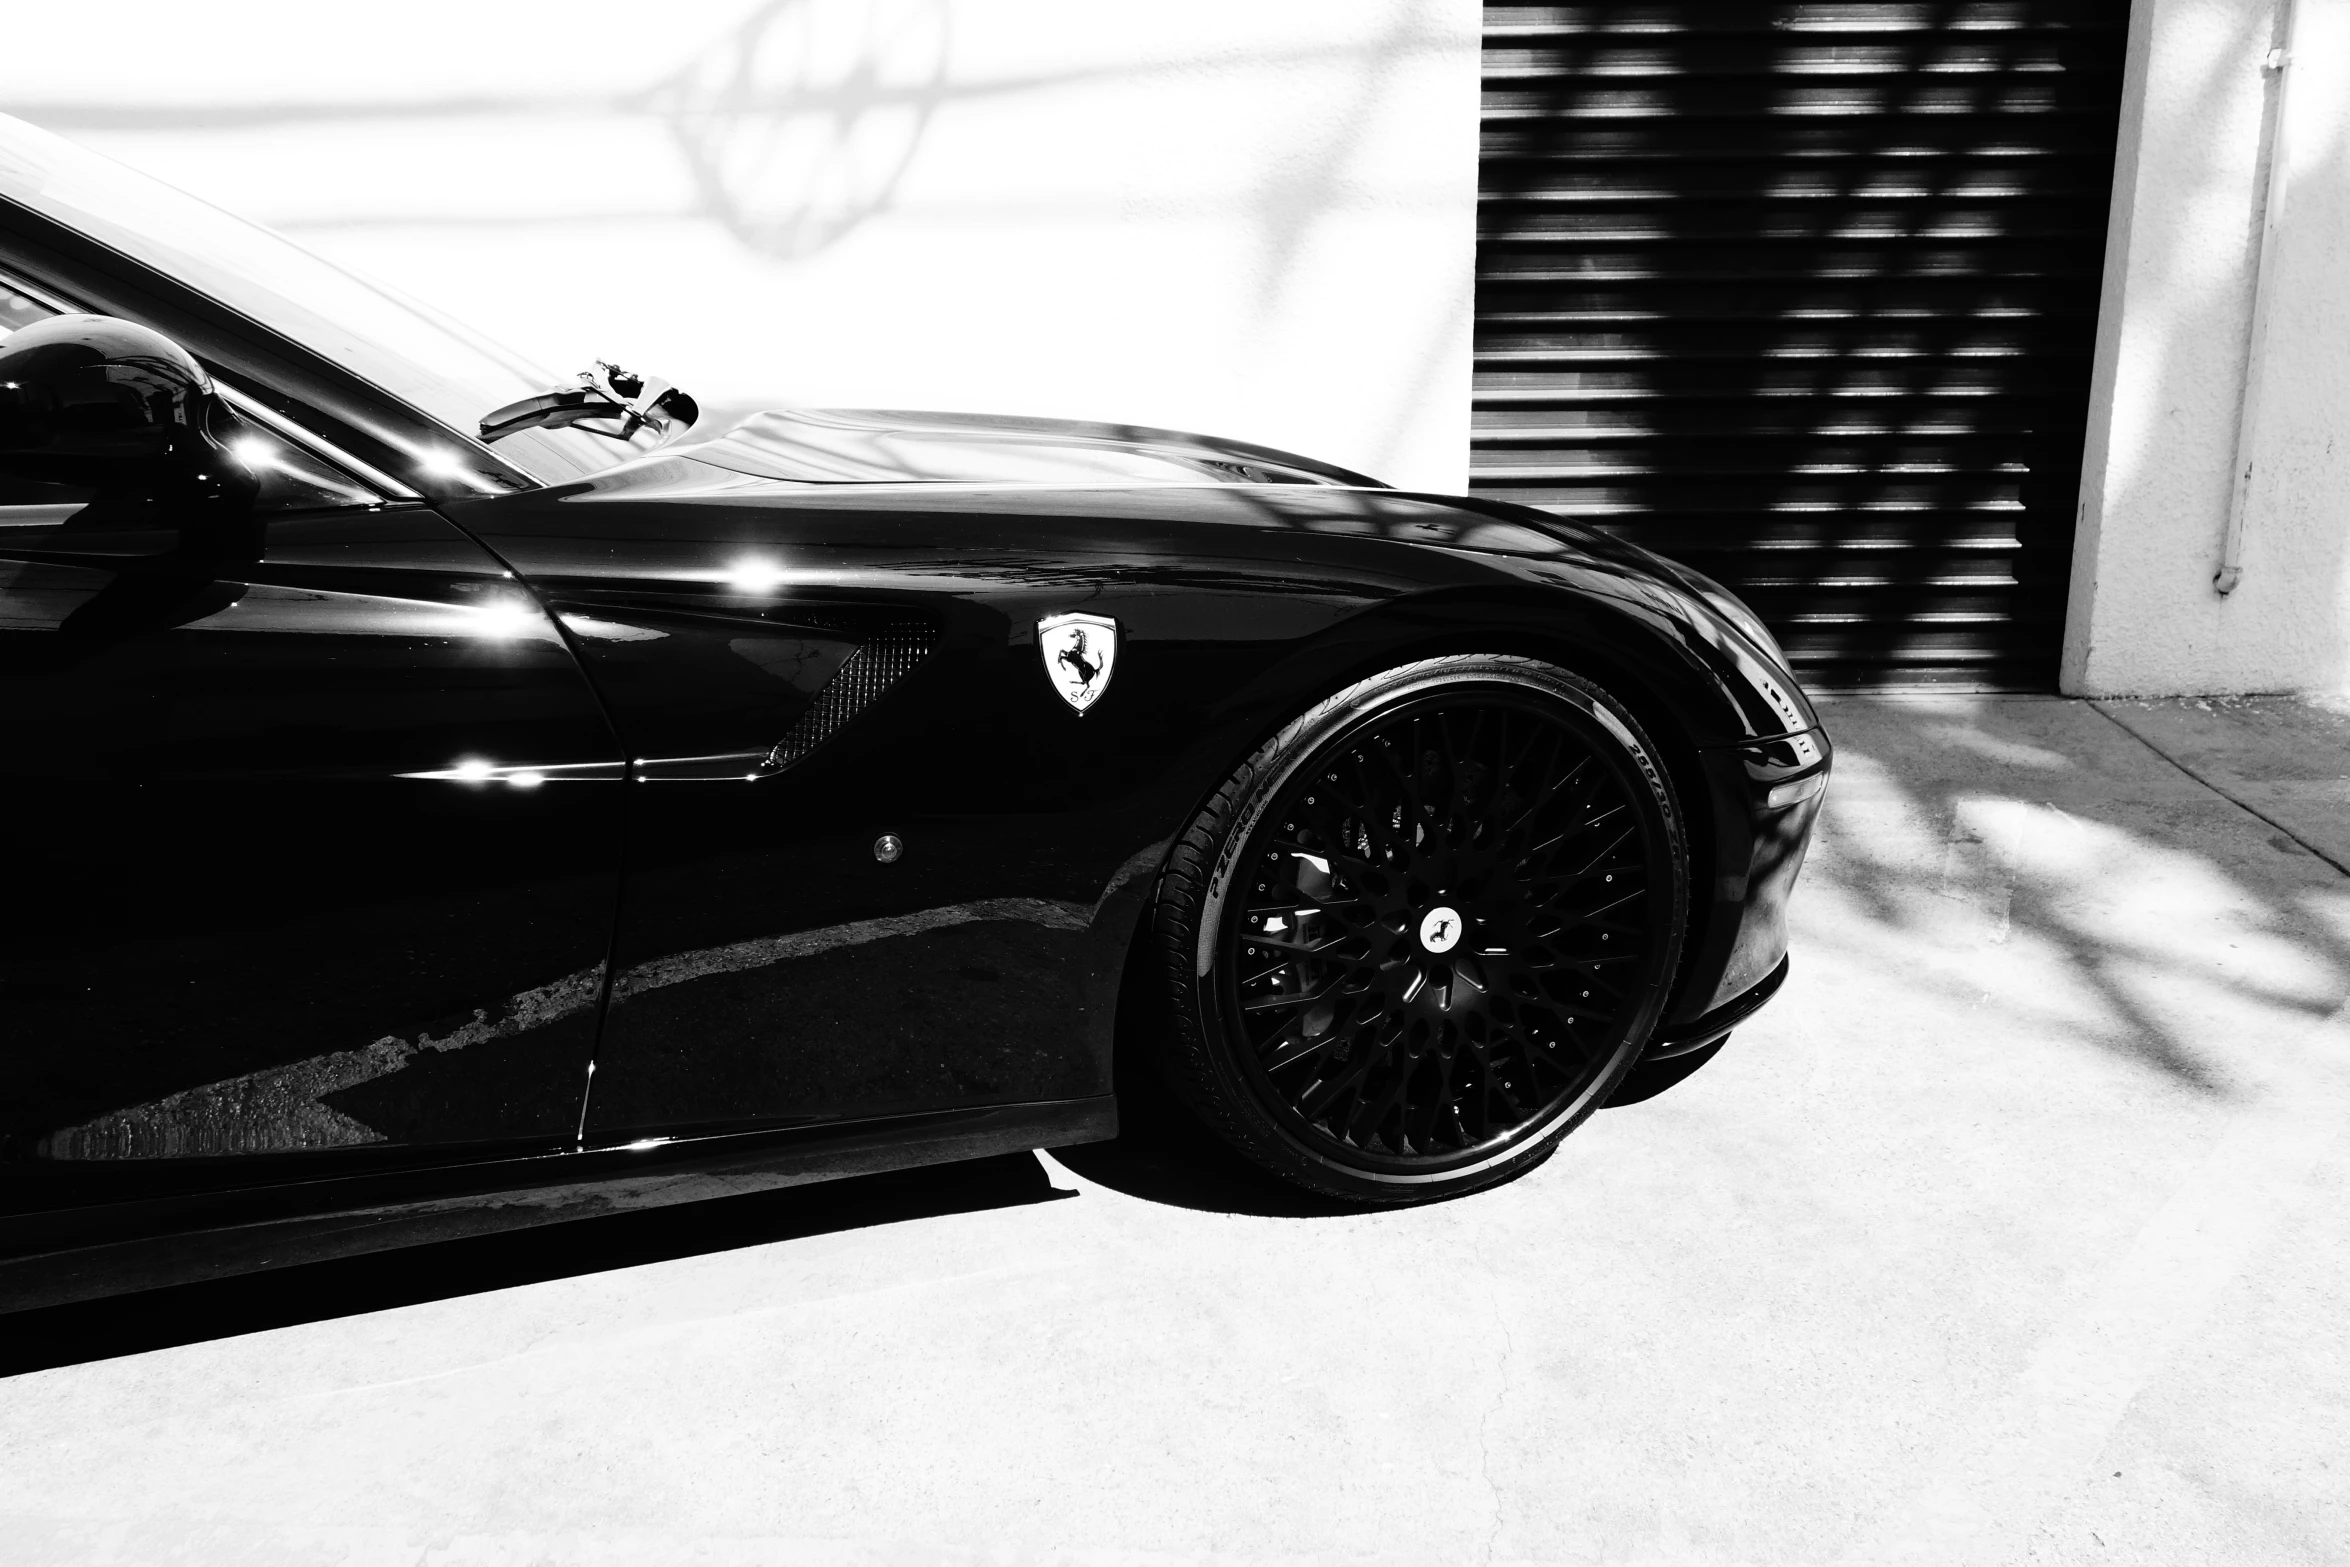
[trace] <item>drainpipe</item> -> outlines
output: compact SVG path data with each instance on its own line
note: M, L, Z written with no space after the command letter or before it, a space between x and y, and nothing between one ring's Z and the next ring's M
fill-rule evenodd
M2297 0L2279 0L2283 46L2269 50L2262 68L2277 75L2277 82L2266 108L2268 155L2245 375L2236 438L2230 502L2219 568L2212 582L2219 595L2231 594L2241 580L2243 531L2253 471L2255 443L2262 389L2272 278L2291 165L2287 152L2287 101L2296 55Z

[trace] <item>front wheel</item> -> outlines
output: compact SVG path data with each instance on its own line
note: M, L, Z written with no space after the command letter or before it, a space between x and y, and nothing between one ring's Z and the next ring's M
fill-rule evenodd
M1193 822L1171 854L1154 919L1176 1014L1168 1065L1175 1087L1210 1126L1266 1170L1323 1193L1377 1204L1424 1201L1503 1181L1537 1162L1610 1094L1638 1057L1663 1006L1685 925L1687 856L1681 817L1656 751L1628 710L1593 682L1540 661L1509 655L1450 655L1395 667L1356 684L1303 713L1243 764Z

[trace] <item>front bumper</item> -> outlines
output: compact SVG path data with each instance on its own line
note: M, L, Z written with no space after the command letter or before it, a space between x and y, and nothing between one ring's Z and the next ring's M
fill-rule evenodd
M1700 854L1700 882L1693 887L1691 931L1675 995L1656 1031L1651 1058L1685 1053L1721 1037L1765 1003L1783 980L1788 952L1786 912L1824 796L1833 753L1824 730L1815 729L1773 740L1700 752L1710 816L1711 856Z
M1657 1028L1642 1056L1643 1061L1665 1060L1687 1055L1723 1039L1760 1009L1778 992L1788 973L1791 960L1783 955L1776 967L1744 993L1688 1023Z

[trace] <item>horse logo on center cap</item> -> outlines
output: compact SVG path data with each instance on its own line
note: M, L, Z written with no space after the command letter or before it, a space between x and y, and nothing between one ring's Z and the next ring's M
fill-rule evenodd
M1439 955L1449 952L1459 943L1462 933L1462 923L1459 915L1450 907L1439 907L1430 911L1422 920L1419 933L1422 944L1429 953Z
M1047 677L1056 692L1079 714L1086 713L1105 692L1114 671L1118 647L1118 623L1106 617L1080 613L1067 613L1041 618L1036 624L1037 641Z

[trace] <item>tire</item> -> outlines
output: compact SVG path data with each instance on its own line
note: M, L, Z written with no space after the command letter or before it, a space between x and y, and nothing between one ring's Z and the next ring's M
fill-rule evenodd
M1630 713L1595 683L1538 660L1508 655L1449 655L1394 667L1337 693L1298 717L1242 764L1176 841L1161 883L1153 931L1173 1001L1165 1070L1175 1090L1212 1129L1270 1173L1317 1192L1371 1205L1429 1201L1503 1182L1535 1164L1611 1094L1636 1061L1663 1007L1686 924L1687 850L1681 815L1656 751Z

